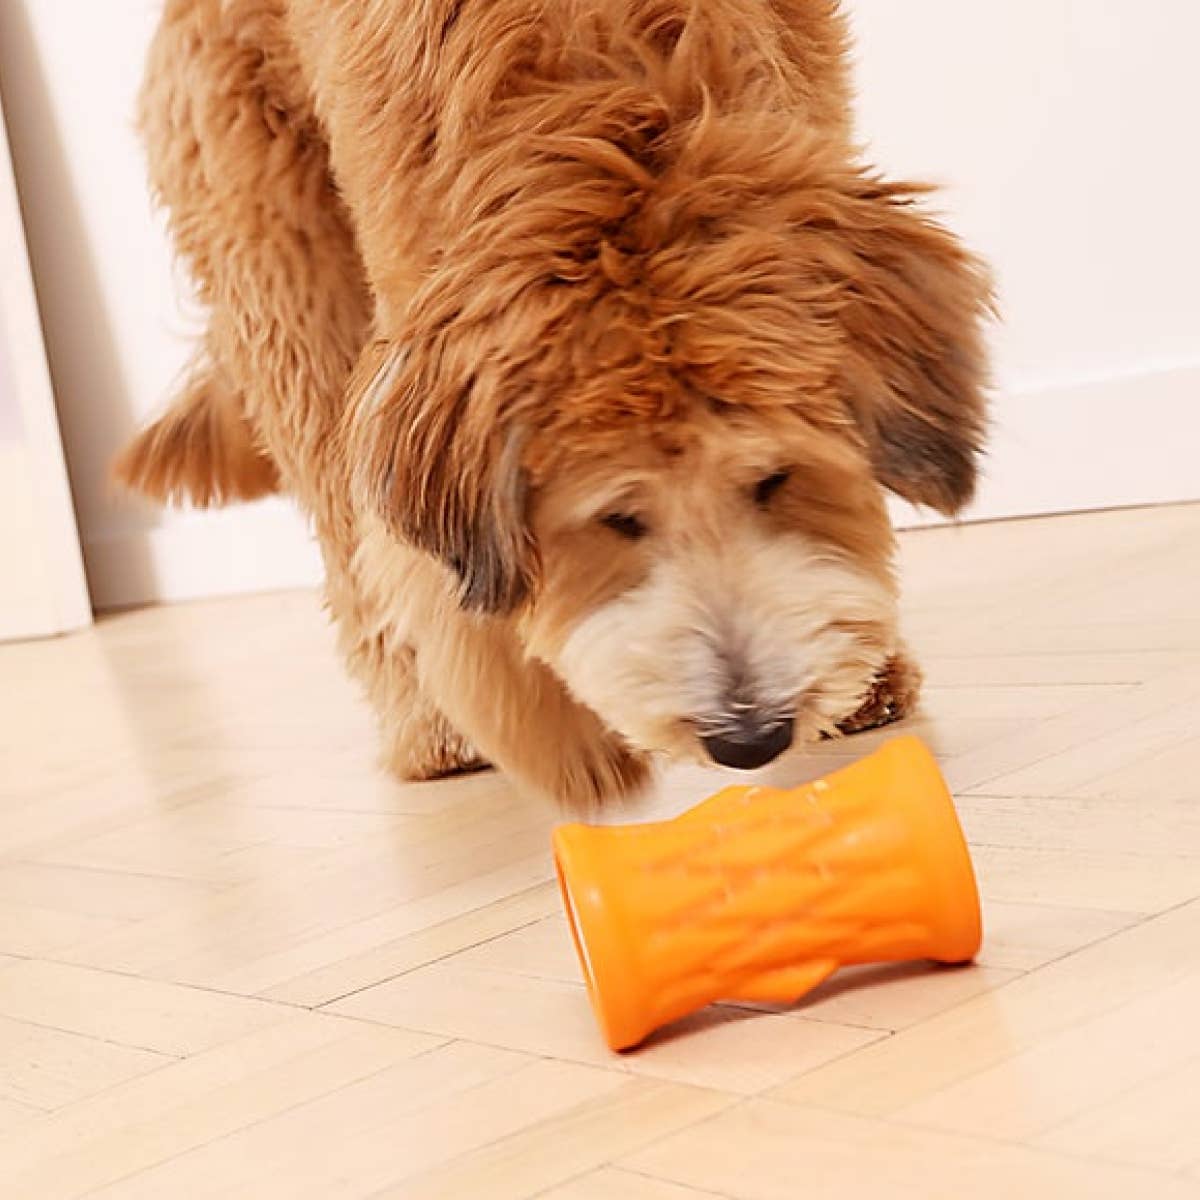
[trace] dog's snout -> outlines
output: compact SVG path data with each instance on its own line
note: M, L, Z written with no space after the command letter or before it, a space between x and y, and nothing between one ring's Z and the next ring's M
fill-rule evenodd
M744 770L750 770L767 765L791 746L794 732L794 720L790 717L768 717L755 713L739 714L719 731L703 736L701 740L710 758L719 765Z

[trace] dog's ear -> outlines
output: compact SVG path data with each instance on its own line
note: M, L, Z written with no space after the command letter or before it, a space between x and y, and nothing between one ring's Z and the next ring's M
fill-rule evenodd
M987 371L983 327L993 308L988 271L954 237L914 204L923 188L882 183L863 174L843 190L836 241L839 285L844 289L840 318L846 337L841 383L849 406L865 440L876 476L885 487L910 501L953 515L972 499L986 426Z
M526 515L526 480L521 466L522 432L499 412L487 384L476 371L455 364L443 344L436 343L416 351L383 341L365 349L354 374L347 412L350 425L348 448L359 498L401 538L440 560L459 577L464 608L495 615L511 612L527 597L537 569L537 556Z

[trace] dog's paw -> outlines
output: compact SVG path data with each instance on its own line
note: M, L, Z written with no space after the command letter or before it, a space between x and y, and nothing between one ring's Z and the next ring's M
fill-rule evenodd
M914 711L919 698L923 676L921 670L906 652L902 651L891 658L873 682L859 709L851 716L838 724L839 733L849 735L883 727L904 718Z
M554 799L565 808L581 813L593 811L604 803L634 797L646 789L652 776L652 761L649 755L632 750L627 744L609 733L599 739L559 750L552 790Z
M402 780L412 782L432 780L490 769L490 765L469 741L455 730L439 713L419 725L411 722L402 734L393 738L385 757L388 770Z

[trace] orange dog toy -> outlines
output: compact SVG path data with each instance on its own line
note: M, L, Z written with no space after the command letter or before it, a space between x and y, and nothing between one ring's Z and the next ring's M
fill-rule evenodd
M559 881L593 1008L611 1049L635 1047L653 1030L717 999L792 1003L844 964L922 959L956 963L972 960L982 940L979 901L972 865L949 792L930 751L917 739L904 736L853 765L793 790L741 786L725 789L673 821L616 827L562 826L553 835Z

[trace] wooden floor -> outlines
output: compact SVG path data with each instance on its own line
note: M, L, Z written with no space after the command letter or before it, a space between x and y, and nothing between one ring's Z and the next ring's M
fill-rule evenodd
M1174 508L914 533L903 540L910 634L930 674L925 716L910 724L932 741L959 796L984 894L988 941L975 968L891 968L844 973L791 1011L715 1007L633 1056L607 1054L593 1025L551 881L548 836L555 817L493 775L403 787L374 772L371 720L340 672L315 597L292 593L113 616L82 637L0 648L0 1196L23 1200L90 1195L121 1198L546 1197L569 1200L1083 1197L1200 1197L1200 507ZM721 777L695 769L672 772L646 813L678 809L716 788ZM871 734L773 772L776 780L821 772L877 743Z

